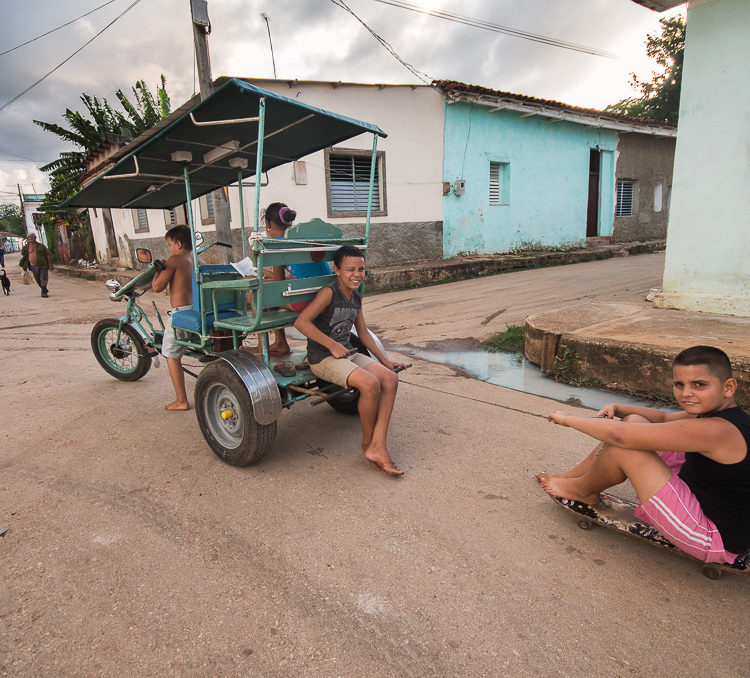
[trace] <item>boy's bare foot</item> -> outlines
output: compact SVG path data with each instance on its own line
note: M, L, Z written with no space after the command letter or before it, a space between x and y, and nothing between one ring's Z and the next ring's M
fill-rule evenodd
M168 411L186 411L190 409L189 403L185 402L177 401L177 400L165 406L164 405L164 409Z
M399 469L390 457L387 450L380 451L370 448L364 451L364 456L374 467L392 476L400 476L405 473Z
M569 499L593 506L600 501L600 495L596 493L592 494L585 494L580 491L578 487L577 478L546 477L541 480L542 489L547 493L553 496L562 498Z
M269 355L274 356L278 356L287 355L291 353L291 349L288 344L271 344L268 349ZM262 347L259 343L257 346L245 349L252 353L257 355L262 354Z
M535 474L535 478L540 482L546 478L568 478L581 477L577 475L573 475L571 471L564 473L556 473L540 472Z

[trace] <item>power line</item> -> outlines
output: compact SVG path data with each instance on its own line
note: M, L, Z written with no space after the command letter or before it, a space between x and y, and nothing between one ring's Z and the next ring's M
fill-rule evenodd
M338 6L349 13L362 24L385 49L411 73L425 84L430 84L434 79L425 73L419 70L404 60L397 54L392 46L372 29L355 13L349 8L343 0L330 0L333 4Z
M42 164L45 162L43 161L30 159L30 158L0 149L0 155L5 155L12 156L27 162ZM10 160L5 160L0 157L0 162L13 162Z
M423 8L401 0L373 0L380 3L454 22L482 29L505 34L541 43L574 51L610 58L615 58L614 54L584 45L560 40L542 35L520 30L505 26L448 12Z
M32 39L26 41L16 46L6 50L0 53L0 57L4 55L31 43L67 26L83 18L116 1L117 0L108 0L108 1L89 11L75 18Z
M81 51L100 35L142 0L134 0L128 7L84 44L51 70L31 85L0 107L1 112L43 81Z

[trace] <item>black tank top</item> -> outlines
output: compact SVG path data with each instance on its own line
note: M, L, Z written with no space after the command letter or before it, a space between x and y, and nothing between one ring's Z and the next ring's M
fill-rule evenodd
M720 533L726 550L738 554L742 553L750 547L750 453L750 415L738 407L733 407L717 412L710 416L722 418L734 425L744 437L746 445L746 453L744 459L734 464L720 464L699 453L685 453L686 460L679 472L679 477L686 483L698 500L706 516L715 523Z
M326 286L331 289L333 294L331 302L322 313L312 321L316 328L342 345L346 348L351 350L350 337L351 330L360 311L362 303L358 292L354 291L348 300L339 288L336 281ZM308 338L307 348L309 364L315 364L332 355L328 349L314 340Z

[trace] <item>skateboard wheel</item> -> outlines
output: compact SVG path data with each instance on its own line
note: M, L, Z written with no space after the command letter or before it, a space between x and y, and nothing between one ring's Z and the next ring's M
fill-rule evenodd
M577 522L578 528L586 530L591 529L594 525L594 521L584 517L580 517Z
M722 571L718 568L712 565L706 564L702 568L702 574L708 578L714 580L719 580L722 576Z

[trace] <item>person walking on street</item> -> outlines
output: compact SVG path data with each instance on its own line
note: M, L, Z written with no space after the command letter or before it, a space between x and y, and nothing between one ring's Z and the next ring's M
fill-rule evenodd
M24 270L30 269L36 282L41 289L41 297L45 298L48 297L48 287L47 289L49 271L54 269L50 252L43 243L37 243L36 234L30 233L27 237L27 243L22 249L19 264Z

